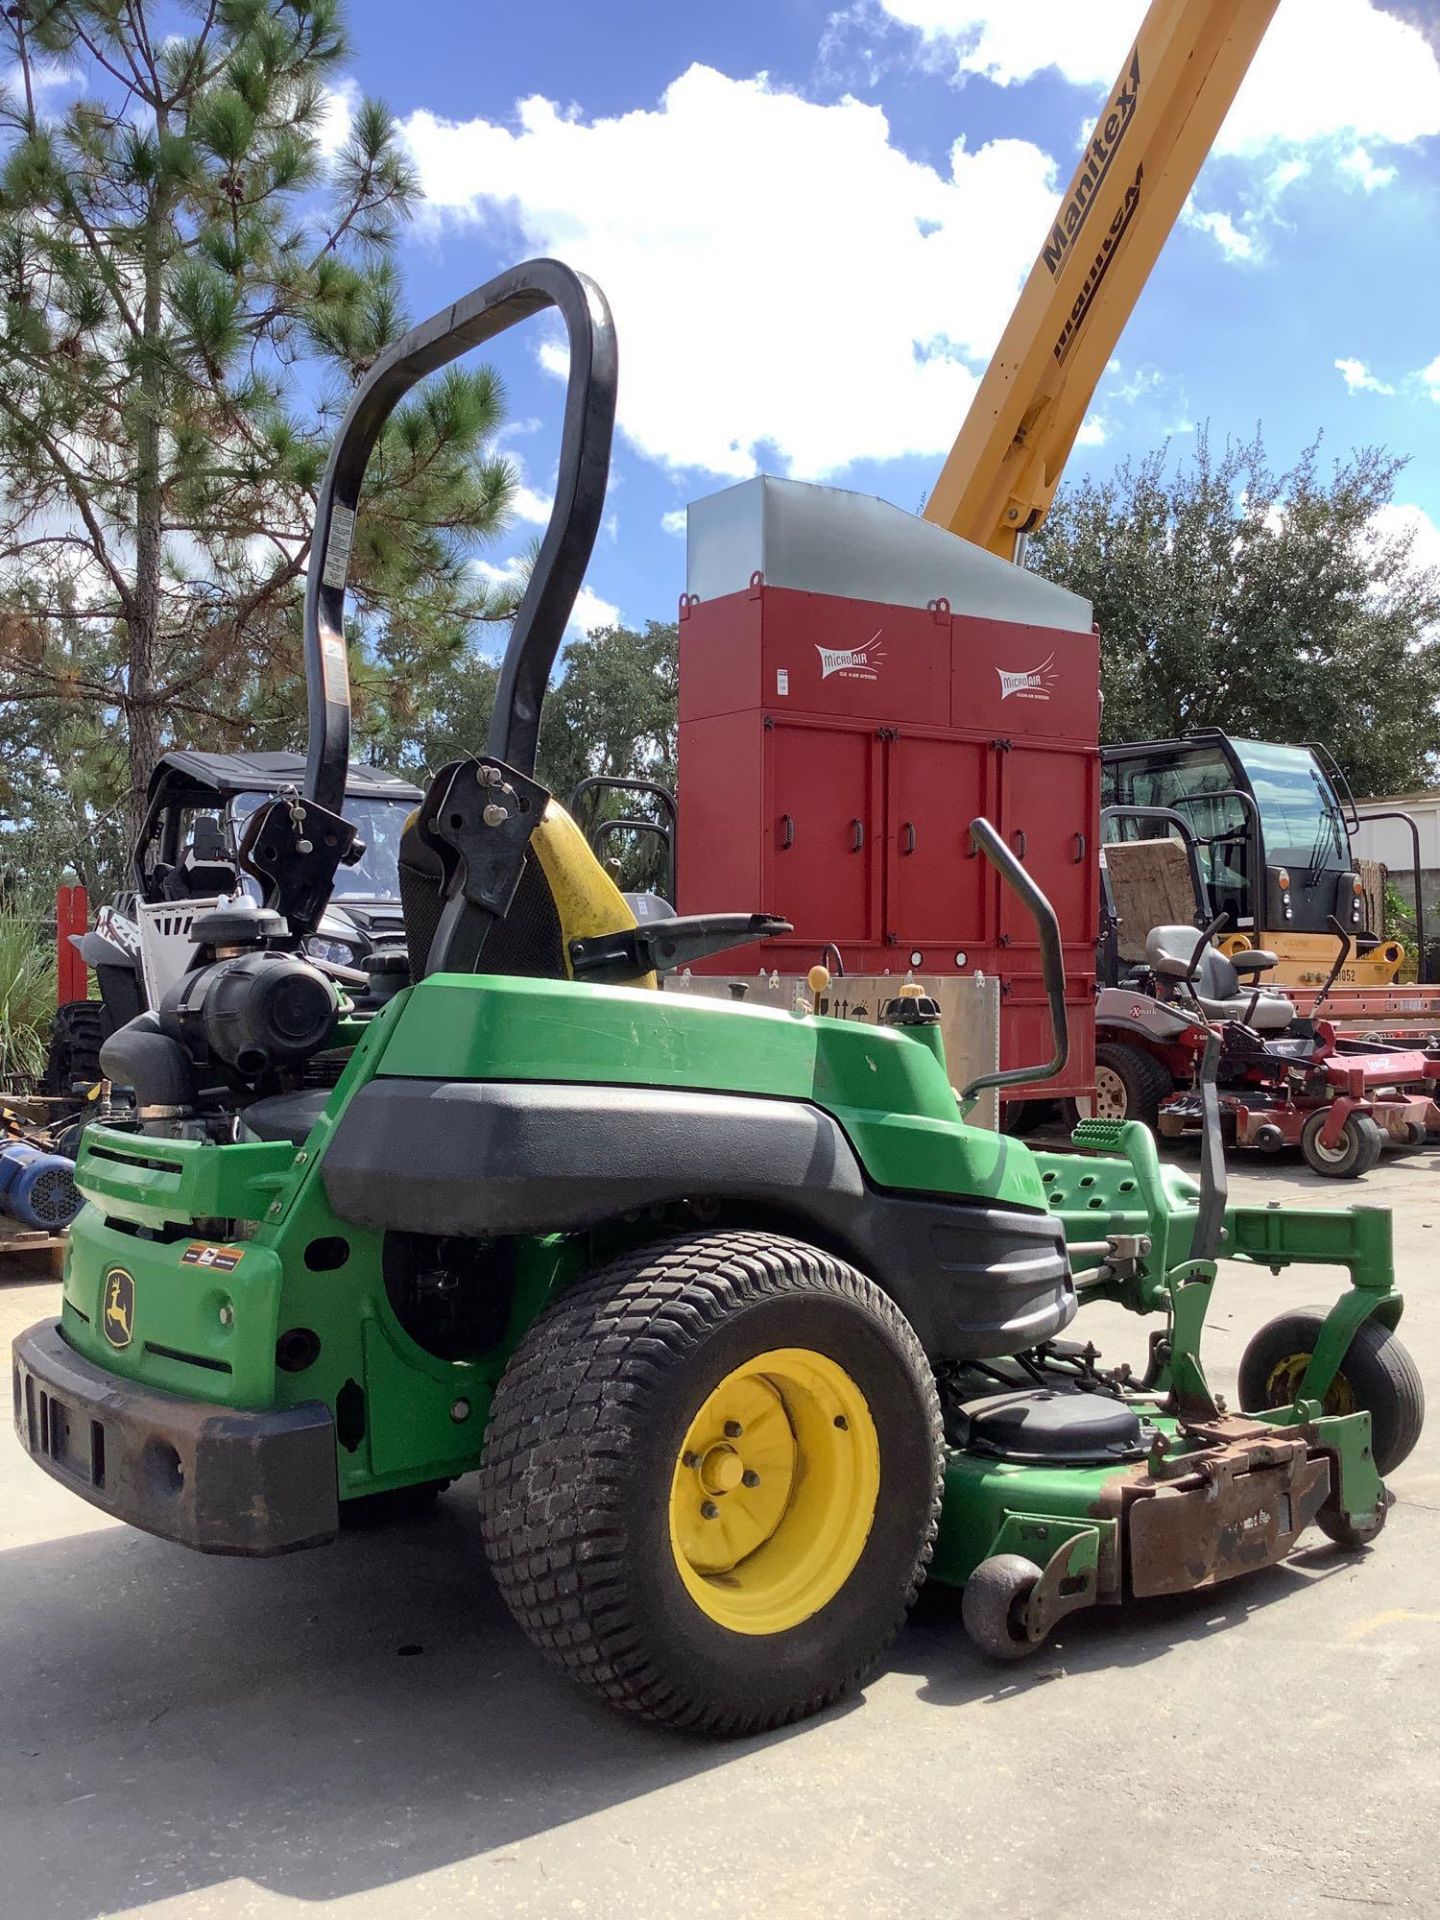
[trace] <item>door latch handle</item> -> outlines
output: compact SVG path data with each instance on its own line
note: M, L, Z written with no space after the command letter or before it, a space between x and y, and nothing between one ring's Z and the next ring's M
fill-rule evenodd
M1028 842L1026 831L1022 830L1016 830L1013 836L1016 842L1016 851L1019 859L1025 860Z
M851 851L856 852L863 850L865 833L863 822L858 818L852 821L852 838Z
M914 854L916 844L916 832L913 823L906 822L902 829L902 842L900 852L904 855Z
M781 816L781 850L787 850L794 844L795 832L793 816L786 813Z
M1075 843L1074 864L1083 864L1086 857L1088 845L1087 836L1082 832L1077 832L1074 837Z

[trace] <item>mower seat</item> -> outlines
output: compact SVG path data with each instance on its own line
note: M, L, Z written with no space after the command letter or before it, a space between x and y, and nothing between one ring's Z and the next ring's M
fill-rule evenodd
M234 894L238 885L237 869L230 856L219 820L215 817L200 815L194 819L190 844L185 848L176 867L170 870L164 882L164 897L179 904L191 899L227 898Z
M568 954L572 939L633 930L635 916L567 813L551 799L531 836L523 872L508 914L491 927L482 950L479 971L490 974L561 980L574 977ZM431 823L460 763L451 763L435 774L424 800L407 822L401 840L398 869L407 948L414 980L424 978L449 891L458 883L456 852L432 830Z
M1235 965L1215 947L1208 945L1201 952L1192 980L1190 969L1198 935L1194 925L1171 925L1154 928L1146 938L1146 956L1156 977L1177 981L1189 980L1200 1006L1211 1019L1239 1021L1261 1032L1281 1031L1289 1026L1296 1014L1293 1003L1282 995L1244 986ZM1247 956L1252 972L1275 963L1272 955Z

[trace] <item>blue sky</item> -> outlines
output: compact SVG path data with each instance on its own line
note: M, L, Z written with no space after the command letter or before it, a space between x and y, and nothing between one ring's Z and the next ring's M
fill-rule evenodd
M917 509L940 466L1098 107L1144 12L1142 0L830 0L729 0L724 6L636 0L530 0L522 8L459 0L351 0L352 78L334 105L337 134L353 92L379 93L403 123L429 197L403 253L416 318L528 253L553 252L594 274L612 298L622 342L621 422L607 524L592 565L582 617L669 618L684 584L684 503L758 470L835 481ZM1170 437L1179 453L1199 420L1219 439L1263 426L1273 461L1285 465L1321 428L1332 453L1376 440L1412 457L1397 497L1426 554L1440 560L1440 6L1433 0L1282 0L1278 17L1104 379L1069 472L1101 471ZM523 468L522 514L488 561L501 567L545 515L560 395L552 342L539 331L501 344L513 425L505 446Z

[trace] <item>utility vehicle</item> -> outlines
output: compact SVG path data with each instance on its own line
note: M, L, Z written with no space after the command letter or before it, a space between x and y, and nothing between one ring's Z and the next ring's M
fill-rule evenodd
M108 1513L206 1552L273 1555L330 1540L349 1504L378 1492L426 1493L478 1467L483 1536L499 1591L536 1647L615 1706L699 1733L755 1732L812 1713L864 1680L927 1575L964 1585L963 1617L979 1646L1000 1659L1028 1653L1071 1611L1203 1586L1274 1563L1311 1526L1354 1548L1384 1525L1387 1475L1415 1443L1420 1386L1393 1330L1400 1311L1385 1212L1227 1207L1213 1109L1201 1182L1161 1166L1144 1127L1086 1123L1072 1152L1039 1153L964 1118L978 1085L952 1090L931 1002L899 990L882 1026L658 991L663 969L774 931L772 919L743 911L636 922L570 819L532 777L541 701L602 514L618 370L613 326L599 288L559 263L538 260L503 274L395 343L356 390L322 485L305 619L312 736L303 792L258 812L240 854L266 891L263 911L209 916L193 969L105 1044L106 1071L136 1087L142 1135L90 1129L76 1174L89 1202L73 1229L61 1312L14 1343L16 1431L38 1466ZM569 368L556 503L505 657L487 750L440 770L407 831L400 863L412 983L363 1016L304 955L354 833L343 813L349 711L343 618L347 556L367 462L384 420L414 381L549 305L566 323ZM1353 1282L1328 1311L1289 1313L1255 1335L1242 1366L1243 1414L1225 1410L1208 1385L1199 1346L1221 1254L1240 1265L1339 1264ZM1034 920L1053 1014L1053 1073L1066 1052L1064 983L1055 914L1005 842L980 818L970 833ZM1067 1337L1081 1303L1101 1298L1157 1318L1143 1378ZM304 1086L306 1060L343 1042L354 1049L334 1089Z
M50 1047L46 1090L60 1096L100 1078L99 1051L105 1038L158 998L173 972L156 958L168 949L176 954L176 968L188 957L184 935L191 911L257 885L240 871L236 855L252 815L281 789L303 784L304 757L286 752L211 753L178 748L163 755L150 776L146 814L131 856L131 887L98 911L95 927L70 939L95 976L100 998L68 1001L58 1007ZM403 937L396 867L402 829L422 790L382 769L352 764L346 781L346 806L365 850L358 860L338 872L329 907L305 948L310 956L332 966L359 970L373 949Z

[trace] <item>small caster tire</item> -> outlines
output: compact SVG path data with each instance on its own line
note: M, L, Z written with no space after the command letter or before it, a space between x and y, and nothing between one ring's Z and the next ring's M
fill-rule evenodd
M1363 1517L1346 1515L1337 1510L1322 1509L1316 1517L1316 1524L1322 1533L1337 1546L1350 1551L1359 1551L1369 1546L1378 1536L1385 1524L1392 1500L1383 1489L1373 1514Z
M1035 1652L1039 1643L1030 1641L1019 1624L1020 1612L1042 1576L1042 1571L1034 1562L1018 1554L999 1554L982 1562L964 1586L961 1617L968 1634L981 1651L994 1660L1021 1660Z
M1371 1421L1374 1465L1383 1480L1411 1454L1423 1428L1425 1407L1423 1384L1414 1360L1395 1333L1373 1318L1358 1328L1321 1405L1326 1416L1368 1411ZM1256 1332L1242 1354L1239 1371L1239 1402L1243 1411L1269 1411L1294 1402L1327 1314L1323 1308L1295 1309L1275 1317Z
M1328 1117L1322 1108L1309 1116L1303 1125L1300 1144L1303 1157L1313 1171L1326 1178L1358 1178L1372 1170L1381 1158L1384 1137L1375 1121L1369 1115L1352 1113L1346 1120L1340 1141L1334 1148L1325 1147L1320 1138Z

